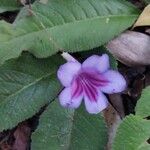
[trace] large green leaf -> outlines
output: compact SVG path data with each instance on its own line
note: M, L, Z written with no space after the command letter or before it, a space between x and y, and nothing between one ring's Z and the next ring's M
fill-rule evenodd
M104 150L107 142L107 133L105 124L103 118L99 114L97 115L91 115L86 112L84 107L80 107L79 109L75 111L66 109L61 107L58 103L57 101L52 102L49 106L41 116L37 130L33 133L32 138L32 145L31 149L34 150Z
M34 57L26 53L17 59L13 60L11 60L0 67L0 131L1 131L5 129L11 128L18 124L20 122L32 116L37 112L38 112L41 107L50 101L54 99L60 90L60 85L56 78L56 71L62 60L60 57L56 56L50 57L52 58L42 59L37 59Z
M18 57L23 50L29 51L39 58L47 57L55 53L59 50L64 50L72 52L86 50L99 46L111 39L127 28L133 24L138 15L137 9L129 3L125 1L119 0L62 0L48 0L47 5L36 1L32 6L32 16L27 12L21 14L29 14L25 17L19 17L12 26L12 29L9 28L10 34L5 31L5 40L1 40L0 49L0 63L2 63L6 60L11 58ZM2 31L0 27L0 37Z
M142 116L142 117L146 117L150 116L150 86L146 88L145 88L142 93L141 98L138 100L137 105L135 111L136 109L136 114Z
M126 117L121 124L118 129L115 140L113 144L113 150L150 150L150 146L147 142L150 136L150 122L149 120L145 120L137 116L129 115L131 116Z
M20 5L19 0L0 0L0 13L7 11L11 11L19 9Z

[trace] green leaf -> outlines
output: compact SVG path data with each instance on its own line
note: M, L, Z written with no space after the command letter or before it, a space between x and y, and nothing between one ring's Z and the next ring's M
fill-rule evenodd
M40 118L39 125L36 131L33 133L32 138L32 144L31 149L34 150L104 150L107 142L107 133L105 124L103 118L99 114L97 115L91 115L86 112L84 107L81 106L78 110L75 111L63 108L59 105L57 101L53 101L55 102L52 102L41 116Z
M0 0L0 13L7 11L9 11L18 10L20 6L19 0Z
M143 150L150 149L150 145L148 145L147 140L149 139L150 133L150 122L149 120L145 120L137 116L129 115L131 116L126 117L121 124L118 129L113 145L113 150Z
M140 146L139 150L150 150L150 146L148 142L145 142L144 144Z
M150 86L149 86L143 90L142 93L141 98L138 100L135 111L136 111L136 114L142 116L142 117L146 117L150 116Z
M11 60L7 62L2 66L0 68L0 119L0 131L4 130L5 129L11 128L15 126L20 122L32 116L39 111L40 108L50 101L54 99L60 90L61 87L59 83L56 78L56 71L58 67L62 62L62 60L60 57L56 56L51 57L46 59L38 59L34 57L31 55L24 53L22 56L17 59Z
M11 24L4 21L0 21L0 42L4 42L11 39L15 36L16 36L21 32L19 30L15 30L13 29Z
M132 25L138 16L138 12L136 8L128 2L120 0L63 0L49 0L46 5L39 2L35 2L32 6L32 16L28 14L26 17L19 17L12 26L12 30L16 30L17 34L10 35L10 38L7 33L8 39L3 40L0 45L0 64L11 58L18 57L23 50L29 51L39 58L47 57L55 53L59 50L64 50L72 52L87 50L92 48L97 47L105 43L112 38L120 33L127 28ZM25 12L21 14L26 14Z

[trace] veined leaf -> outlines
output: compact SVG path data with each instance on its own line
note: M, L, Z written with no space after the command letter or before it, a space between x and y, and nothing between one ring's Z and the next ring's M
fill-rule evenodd
M0 0L0 13L7 11L11 11L19 9L20 6L19 1L15 0Z
M147 142L148 138L149 140L150 132L150 122L149 120L145 120L137 116L129 115L131 116L126 117L123 121L119 127L116 135L115 140L113 144L113 150L143 150L150 149L150 145Z
M84 107L80 107L77 111L70 110L63 108L59 105L57 101L53 101L48 107L42 115L41 115L38 128L32 136L32 145L31 149L34 150L104 150L107 142L107 133L105 124L103 118L99 114L97 115L91 115L86 112Z
M142 117L146 117L150 116L150 86L149 86L143 90L141 97L138 101L136 106L136 110L135 108L136 111L136 114L142 116Z
M54 56L50 58L44 59L37 59L34 57L26 53L17 59L8 61L4 65L0 67L0 131L4 130L5 129L11 128L18 124L20 122L28 118L33 116L36 112L38 112L40 108L50 101L54 99L60 90L61 87L59 83L56 78L56 74L55 74L58 67L62 62L61 58L57 56Z
M125 1L117 0L62 0L64 1L56 0L49 0L46 5L39 2L35 2L32 6L32 15L18 18L12 26L12 30L17 31L9 37L7 33L5 40L1 40L0 49L0 64L11 58L18 57L23 50L28 51L32 53L37 57L44 58L42 57L47 57L55 53L59 50L64 50L72 52L86 50L99 46L103 44L133 24L138 15L138 10L129 3ZM0 29L0 37L2 31Z

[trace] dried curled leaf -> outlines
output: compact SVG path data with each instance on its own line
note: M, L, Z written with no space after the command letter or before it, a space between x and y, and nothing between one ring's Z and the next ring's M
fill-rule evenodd
M31 130L28 126L26 122L23 123L19 125L14 133L15 141L13 146L13 150L24 150L28 149L28 145L30 138L29 139L31 132Z
M144 11L143 11L134 25L134 27L139 26L150 26L150 4L146 7L145 7Z
M108 135L107 150L113 149L112 148L113 141L116 135L116 131L121 122L122 122L120 117L116 110L114 109L112 105L109 105L108 108L103 111L103 113L108 129Z
M150 38L149 36L142 33L132 31L128 31L124 33L123 33L118 37L108 43L106 47L107 47L110 52L119 60L123 63L129 66L144 65L150 65Z

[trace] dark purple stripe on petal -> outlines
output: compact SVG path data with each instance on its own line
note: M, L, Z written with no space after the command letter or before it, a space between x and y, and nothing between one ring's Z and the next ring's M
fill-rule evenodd
M98 87L101 86L106 86L109 82L110 81L104 80L100 80L100 79L96 81L91 78L90 80L91 84L92 84Z
M100 86L104 86L108 84L109 81L104 78L102 74L99 73L94 70L84 70L78 74L74 80L72 84L72 97L77 97L83 93L84 91L85 96L87 96L90 101L97 101L98 95L98 89Z
M85 85L84 86L84 91L86 95L89 99L89 100L93 101L97 101L97 99L98 93L96 88L91 86L87 84Z
M74 81L72 85L72 98L74 98L80 96L83 92L83 91L82 87L78 78L75 80Z
M110 82L103 77L103 76L96 72L94 73L86 73L85 76L89 81L89 82L95 86L99 86L97 87L101 86L104 86L108 84L106 83Z

